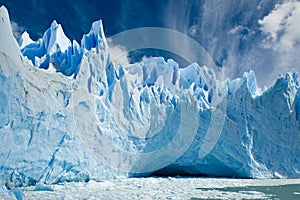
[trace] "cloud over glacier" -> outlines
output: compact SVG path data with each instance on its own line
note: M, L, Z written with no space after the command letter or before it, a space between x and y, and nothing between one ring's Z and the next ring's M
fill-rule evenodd
M260 25L260 29L264 34L264 38L261 42L261 47L271 52L276 62L276 66L269 70L264 73L269 74L272 78L280 74L284 74L286 70L300 69L300 60L298 55L300 50L300 30L299 26L300 10L300 1L285 1L281 3L276 4L275 8L268 14L258 21Z
M292 51L296 45L299 46L300 38L300 29L299 25L300 13L300 1L287 1L282 4L277 4L274 10L266 16L261 20L258 21L261 26L261 30L268 35L268 37L265 42L266 47L274 48L279 51L283 52L288 51Z

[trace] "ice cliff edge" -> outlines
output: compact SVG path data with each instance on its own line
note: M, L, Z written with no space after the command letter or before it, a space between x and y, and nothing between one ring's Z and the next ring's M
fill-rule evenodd
M153 173L162 174L182 174L255 178L300 178L300 92L297 72L290 72L284 77L279 77L273 86L263 93L259 95L254 72L245 73L241 79L222 82L217 81L214 72L205 66L201 67L195 63L185 68L180 68L176 62L159 58L152 58L134 65L117 66L111 60L101 21L94 22L89 33L84 35L80 45L75 41L71 42L64 34L61 26L54 21L39 41L32 41L27 33L23 34L18 45L12 33L7 9L2 6L0 10L0 140L0 183L10 186L33 185L38 182L53 183L68 181L80 181L97 180L119 176L136 176Z

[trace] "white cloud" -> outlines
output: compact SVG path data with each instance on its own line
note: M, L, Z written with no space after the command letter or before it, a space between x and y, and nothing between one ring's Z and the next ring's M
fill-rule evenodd
M258 79L266 85L270 86L278 76L280 74L284 75L293 69L300 72L300 59L299 55L300 47L300 2L298 1L290 0L276 5L274 9L267 15L262 19L258 21L260 25L260 29L266 36L262 43L262 48L269 51L269 58L267 53L262 55L266 57L266 61L265 66L261 65L260 69L262 73L258 74ZM264 67L269 65L273 67Z
M17 24L16 22L12 21L11 20L11 25L14 36L18 41L19 39L24 31L25 31L25 28Z
M300 40L300 28L299 24L300 14L300 2L296 1L287 1L282 4L277 4L274 10L266 16L261 20L259 20L259 24L261 25L260 30L264 32L267 36L266 41L264 41L264 47L268 48L272 48L279 51L285 51L283 52L289 51L293 49L295 45L299 44Z
M109 38L107 39L109 46L109 50L112 61L116 64L121 64L126 65L124 64L129 64L128 53L129 53L126 48L126 47L116 44L114 44L111 38Z

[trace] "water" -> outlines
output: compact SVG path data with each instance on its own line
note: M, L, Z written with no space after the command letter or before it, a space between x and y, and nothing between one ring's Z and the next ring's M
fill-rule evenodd
M300 179L226 179L204 178L184 178L180 177L172 178L156 178L152 177L150 178L128 178L97 182L93 181L86 183L65 183L44 187L39 186L38 188L32 187L27 187L21 188L24 195L25 199L194 199L192 200L201 199L300 199ZM37 189L40 191L35 191Z

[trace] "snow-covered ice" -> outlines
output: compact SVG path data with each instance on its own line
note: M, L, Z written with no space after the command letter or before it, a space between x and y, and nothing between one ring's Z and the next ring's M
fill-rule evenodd
M18 45L12 33L7 9L2 6L0 12L0 184L9 187L75 181L101 180L116 177L123 177L156 174L184 174L252 178L300 178L300 92L297 72L293 71L278 78L274 85L262 93L257 86L254 71L246 72L242 78L234 80L218 81L213 71L207 67L194 63L185 68L180 68L176 62L162 58L153 58L131 65L115 65L111 60L101 21L94 22L90 32L84 35L80 45L75 41L71 42L65 35L61 26L54 21L39 41L32 41L26 31L22 36Z

